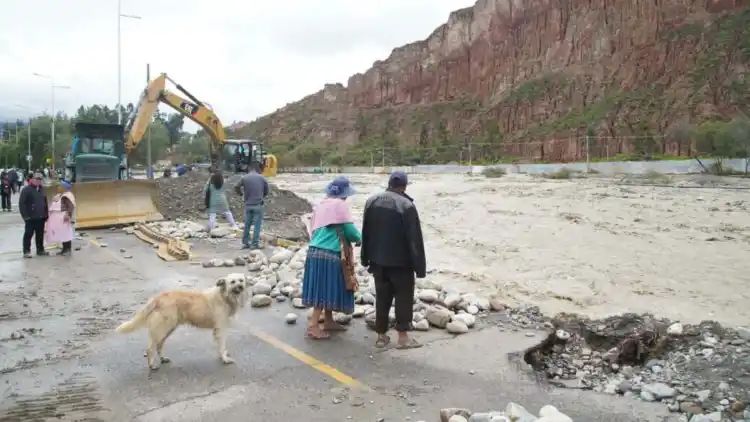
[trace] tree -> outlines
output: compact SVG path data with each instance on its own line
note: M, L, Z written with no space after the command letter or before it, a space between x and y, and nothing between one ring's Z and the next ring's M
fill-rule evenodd
M695 129L685 117L671 124L666 131L666 137L667 141L675 142L677 145L677 156L681 155L685 146L689 146L690 142L691 134Z
M179 141L181 132L184 122L184 115L176 113L174 114L170 114L165 122L166 128L168 132L170 144L172 146L176 145Z

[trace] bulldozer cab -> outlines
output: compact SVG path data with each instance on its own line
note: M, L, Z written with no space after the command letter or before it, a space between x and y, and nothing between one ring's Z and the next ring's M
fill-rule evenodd
M71 150L66 159L66 175L71 181L79 182L121 180L127 178L124 144L124 129L122 125L110 124L76 123Z

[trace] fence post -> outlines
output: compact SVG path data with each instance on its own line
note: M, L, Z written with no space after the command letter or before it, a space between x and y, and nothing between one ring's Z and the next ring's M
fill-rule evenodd
M382 160L381 165L384 170L385 167L385 147L381 148L382 158Z
M590 137L588 134L585 136L586 150L586 163L587 173L590 173L591 171L590 165L589 148Z
M468 159L469 167L471 168L472 166L472 145L473 144L469 143L468 148ZM471 174L471 169L470 171Z

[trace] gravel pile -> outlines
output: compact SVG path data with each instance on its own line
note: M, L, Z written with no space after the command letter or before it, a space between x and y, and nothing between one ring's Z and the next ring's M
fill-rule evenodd
M570 315L560 315L551 323L558 329L541 344L527 351L525 360L542 373L555 385L566 388L588 389L609 394L618 394L646 401L665 403L671 411L682 413L688 421L743 420L750 418L747 404L750 399L750 330L746 328L728 329L715 322L705 321L697 325L689 325L645 315L626 314L601 320L589 320Z
M159 191L158 208L164 217L171 220L201 220L207 218L204 203L203 189L209 177L208 173L204 171L191 171L180 177L158 179ZM280 237L292 240L306 239L306 229L301 220L301 216L311 211L311 205L306 200L299 197L290 191L280 189L271 183L271 190L266 201L264 224L264 232ZM244 210L244 204L242 196L235 193L233 188L242 176L238 175L225 175L225 180L227 196L233 215L238 222L243 220Z

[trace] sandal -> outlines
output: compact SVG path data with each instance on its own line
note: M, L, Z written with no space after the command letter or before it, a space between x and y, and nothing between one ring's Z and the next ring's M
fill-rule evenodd
M377 339L375 345L376 348L384 348L389 344L391 340L389 336L382 336Z
M397 344L396 349L403 349L401 350L410 349L414 349L423 347L423 345L415 340L415 339L411 338L406 344Z
M325 340L330 339L330 334L324 331L319 334L315 334L308 326L304 337L316 340Z

